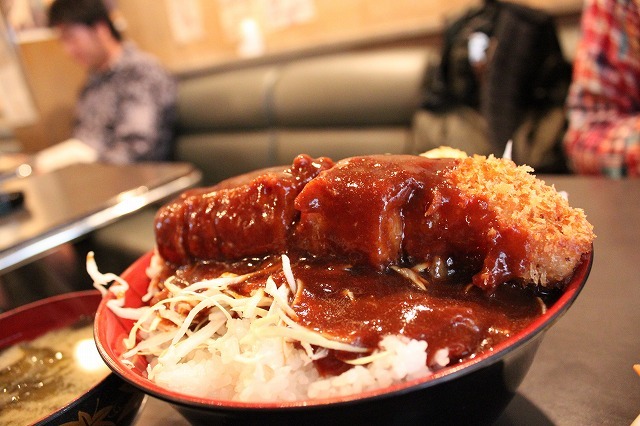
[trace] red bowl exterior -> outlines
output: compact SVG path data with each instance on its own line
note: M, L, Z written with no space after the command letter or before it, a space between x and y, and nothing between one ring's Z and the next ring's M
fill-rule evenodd
M51 331L68 326L83 318L90 318L94 316L102 298L98 290L88 290L61 294L37 301L0 314L0 350L18 343L32 340ZM74 422L81 424L83 419L93 419L98 412L102 421L110 421L120 425L127 425L132 423L142 403L145 394L114 374L110 374L85 393L36 423L38 425L57 425Z
M210 424L217 422L228 424L279 424L301 422L305 424L348 424L361 423L405 425L418 422L432 424L489 424L497 418L509 402L527 373L546 330L563 315L575 300L585 284L594 258L591 252L577 269L572 280L559 300L524 330L491 351L430 376L386 388L350 396L289 402L270 402L250 403L202 398L181 394L161 388L145 377L146 361L140 357L134 360L135 368L129 368L121 362L120 355L124 352L123 341L131 328L133 321L120 319L107 308L106 302L114 296L110 294L100 303L95 322L95 335L98 348L103 358L113 371L127 381L147 393L172 404L193 424ZM142 295L146 292L149 281L145 272L152 254L148 252L121 275L131 285L126 297L125 306L140 307Z

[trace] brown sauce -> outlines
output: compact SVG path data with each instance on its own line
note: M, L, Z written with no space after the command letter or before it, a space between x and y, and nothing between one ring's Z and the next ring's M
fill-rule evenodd
M293 306L302 324L317 331L364 347L375 348L382 337L389 334L401 334L407 337L428 342L428 364L432 365L432 357L437 350L446 348L453 363L473 356L492 347L522 329L541 313L541 305L531 293L506 285L489 295L474 286L468 286L462 283L436 282L428 284L425 290L420 289L407 279L394 272L376 273L369 271L354 272L347 269L332 269L302 268L293 273L304 283L303 289Z
M540 315L542 306L534 289L513 283L502 284L490 293L468 284L464 275L453 275L438 279L423 274L426 289L421 289L410 280L391 270L379 271L368 268L354 268L339 262L304 258L291 258L294 277L302 284L291 306L297 315L299 324L333 339L373 350L384 336L390 334L401 334L409 338L428 341L428 364L432 364L434 352L447 347L452 364L475 356L493 347L524 328ZM255 272L246 282L234 285L231 289L241 294L248 295L259 286L263 286L268 276L272 276L278 285L286 284L278 256L231 262L200 262L177 270L176 277L183 285L214 277L225 271L232 271L239 274ZM339 360L350 358L353 354L332 352L330 356L315 363L322 374L338 374L350 367Z

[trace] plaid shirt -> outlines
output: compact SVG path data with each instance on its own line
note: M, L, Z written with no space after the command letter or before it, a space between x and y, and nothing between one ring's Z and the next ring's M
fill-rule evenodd
M586 0L582 18L582 37L575 58L573 80L567 101L569 117L569 128L565 137L564 144L571 168L577 173L640 176L640 18L638 0Z
M126 42L120 58L108 71L91 74L81 92L76 107L76 119L73 136L97 150L100 161L119 164L141 161L166 160L170 157L176 112L176 84L155 59Z

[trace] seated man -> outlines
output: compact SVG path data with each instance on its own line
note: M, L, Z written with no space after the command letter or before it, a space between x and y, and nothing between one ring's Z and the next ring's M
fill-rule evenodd
M45 172L79 162L92 162L97 161L119 164L141 161L167 160L170 156L175 118L176 92L175 82L152 57L141 52L129 43L124 43L101 0L55 0L49 11L49 24L59 32L60 39L67 53L88 71L88 77L77 104L73 138L45 149L31 156L16 153L15 164L27 161L39 172ZM0 293L0 310L10 307L8 299L20 304L69 290L85 288L84 256L89 248L79 246L88 242L83 240L73 244L62 245L42 259L0 276L0 290L14 295L9 297ZM39 283L35 287L27 283Z
M57 30L66 53L87 70L88 76L77 103L73 136L74 140L48 149L36 155L36 166L47 168L59 166L61 162L88 161L96 160L118 164L154 160L164 160L170 157L175 117L176 86L174 81L153 57L140 51L130 43L123 42L121 34L115 27L104 4L99 0L55 0L49 10L49 25Z

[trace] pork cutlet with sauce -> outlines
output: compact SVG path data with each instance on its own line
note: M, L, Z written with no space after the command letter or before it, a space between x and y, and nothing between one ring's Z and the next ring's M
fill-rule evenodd
M374 349L385 334L399 334L427 342L430 365L437 350L447 348L452 363L476 355L523 329L555 299L589 251L595 235L582 210L570 207L566 199L532 175L530 169L504 159L480 157L435 159L420 156L390 155L354 157L340 161L299 155L290 167L272 168L233 178L210 188L190 190L158 211L155 224L157 251L165 266L155 281L161 290L166 277L183 286L230 272L236 274L252 273L251 278L233 286L233 292L249 296L271 276L278 285L286 281L278 256L287 254L299 286L291 302L297 322L334 340ZM315 362L321 372L336 374L349 366L340 361L355 355L331 351L331 355ZM167 297L167 291L160 291L154 300Z

